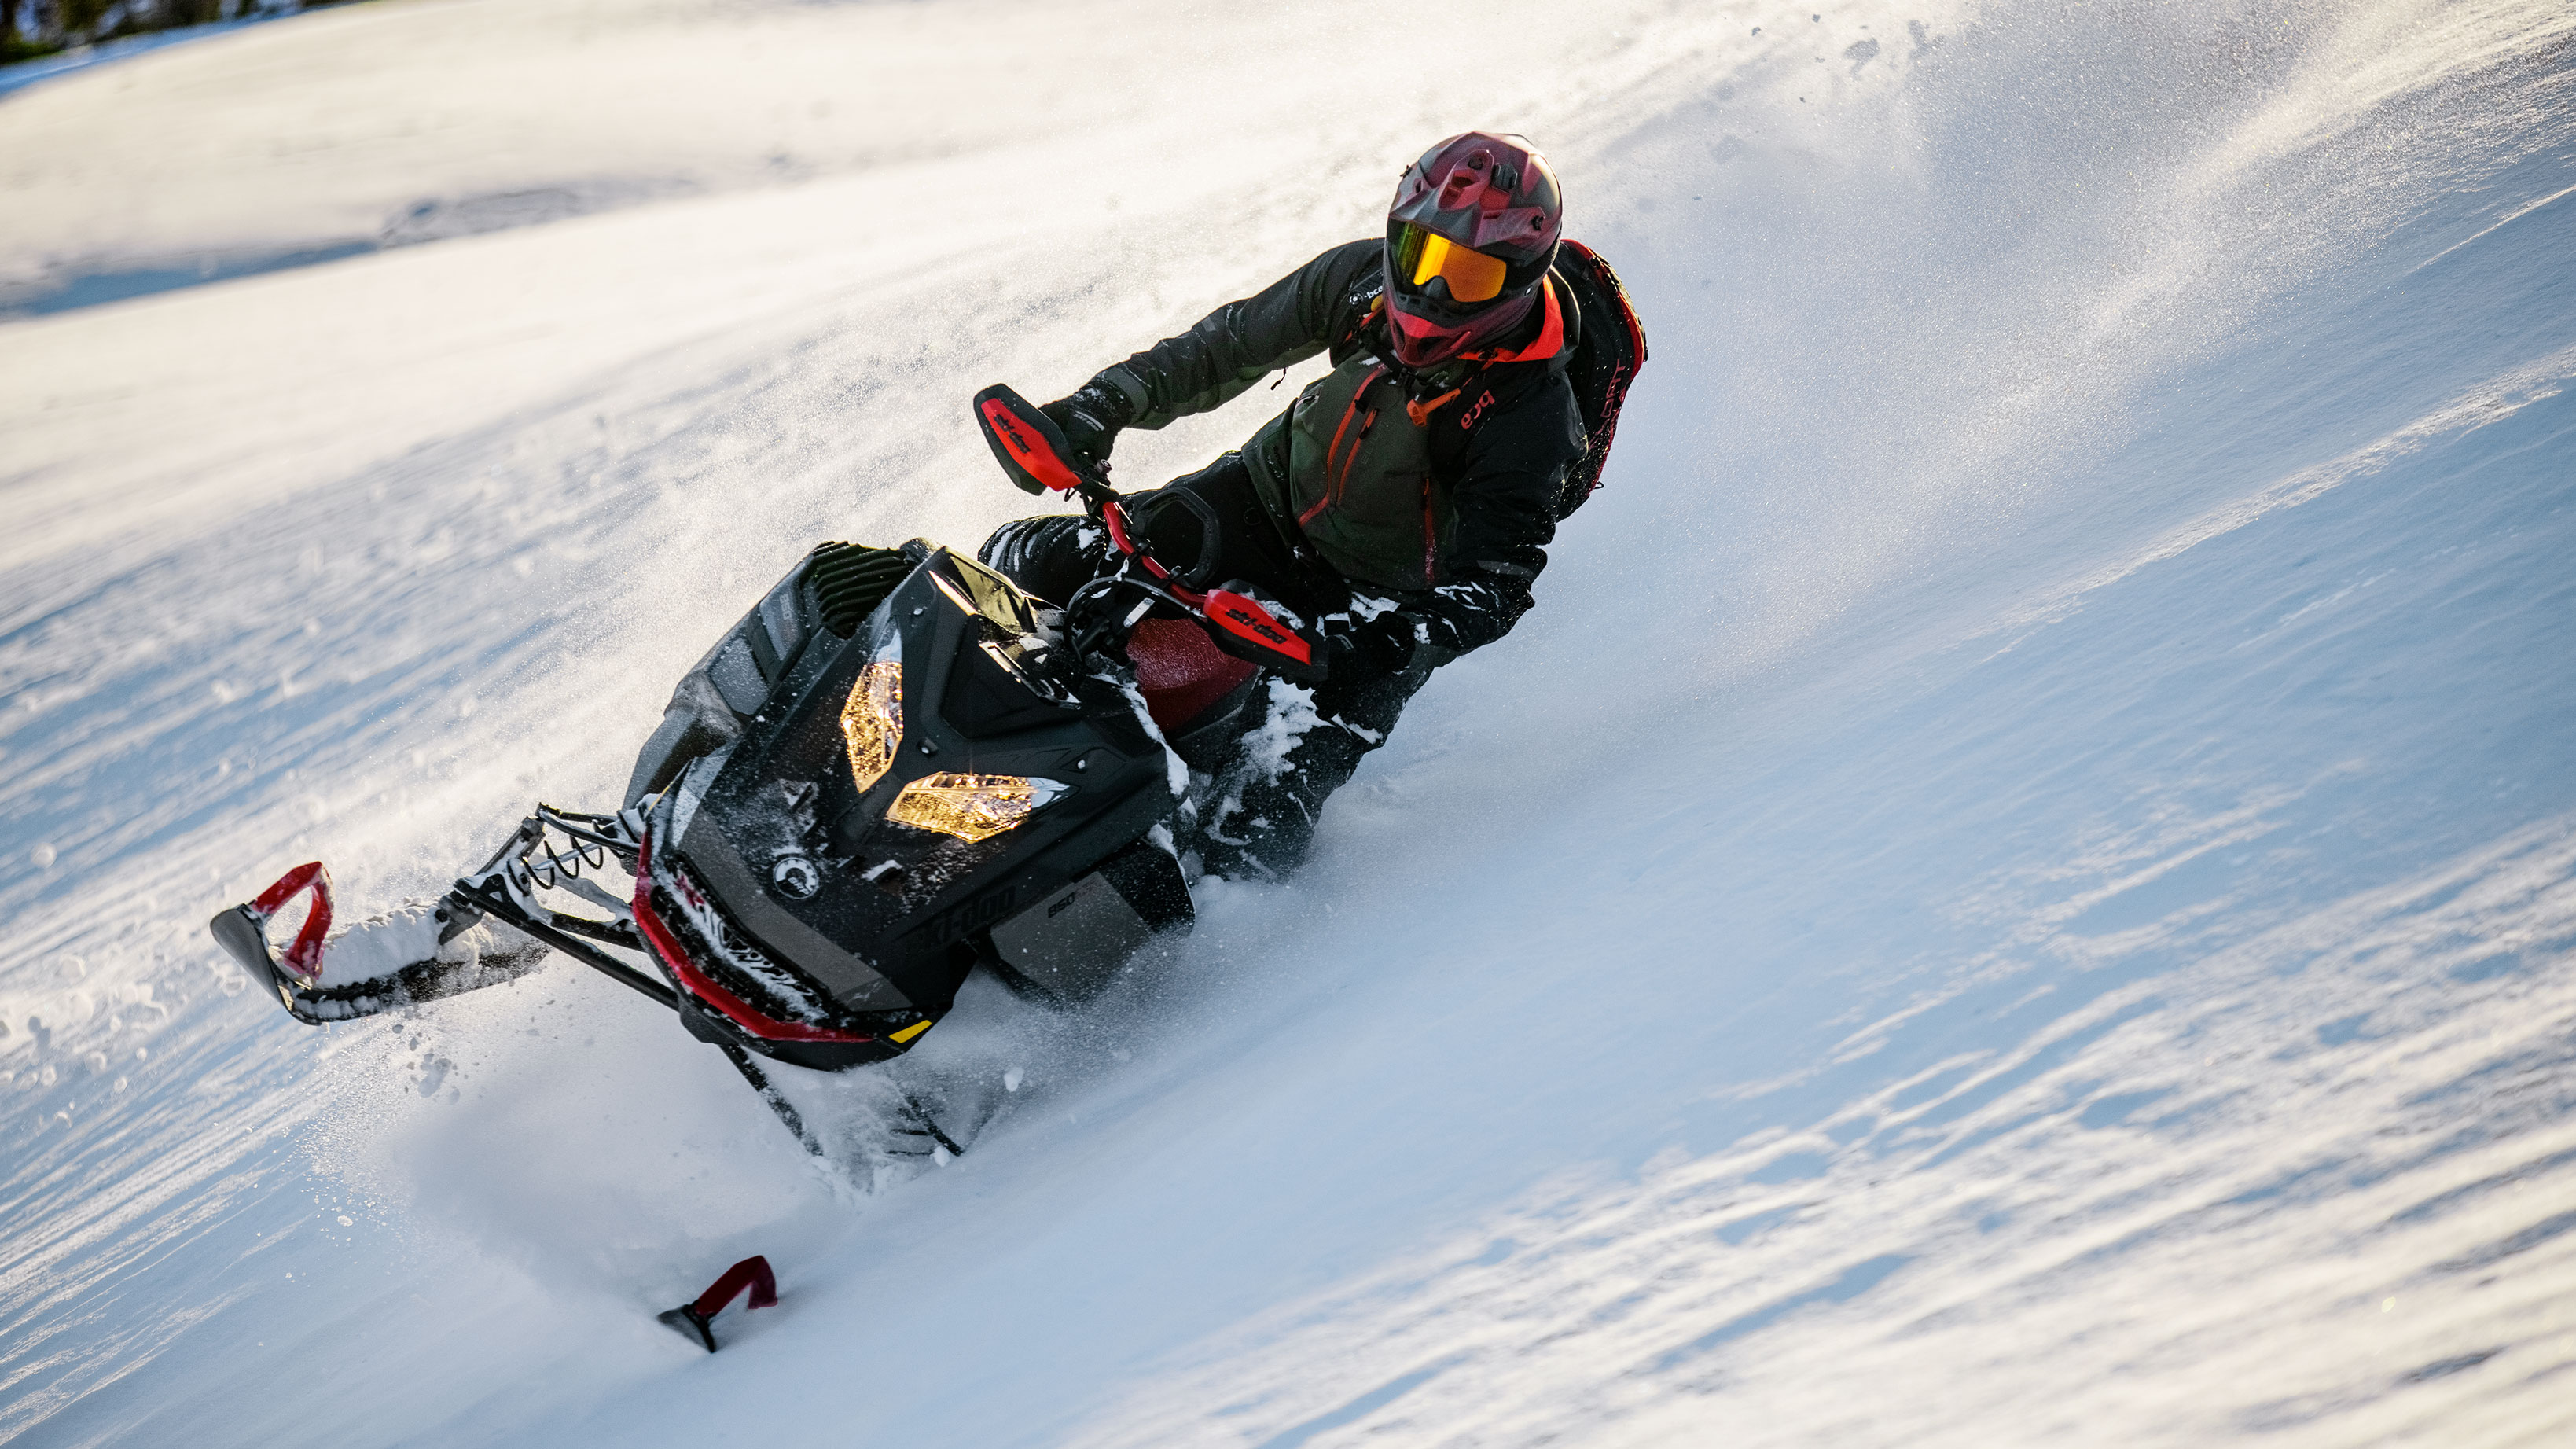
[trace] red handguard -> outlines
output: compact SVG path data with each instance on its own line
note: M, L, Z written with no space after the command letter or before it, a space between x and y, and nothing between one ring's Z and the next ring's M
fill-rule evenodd
M1325 662L1319 640L1309 632L1277 614L1264 600L1242 591L1249 585L1231 584L1208 591L1202 606L1202 614L1212 626L1212 637L1220 648L1298 682L1313 682L1325 676Z
M1075 464L1071 446L1054 423L1007 385L996 384L975 394L974 407L978 423L998 462L1016 485L1035 496L1046 491L1073 492L1090 480Z
M1320 638L1286 619L1266 601L1246 592L1250 585L1229 585L1202 593L1187 586L1134 536L1118 497L1103 480L1077 467L1068 441L1052 421L1007 385L995 384L974 395L976 418L997 460L1016 485L1031 494L1080 492L1106 529L1113 546L1135 564L1167 597L1200 614L1219 649L1303 683L1322 679L1326 664Z

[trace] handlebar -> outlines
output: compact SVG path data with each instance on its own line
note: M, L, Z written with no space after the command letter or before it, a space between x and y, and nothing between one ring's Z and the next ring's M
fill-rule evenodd
M1293 612L1241 580L1204 590L1192 586L1156 557L1131 526L1120 496L1097 467L1075 453L1054 421L1006 385L996 384L976 393L972 404L978 424L996 459L1015 484L1033 495L1069 494L1079 499L1088 514L1102 523L1126 564L1120 573L1077 590L1079 601L1103 586L1140 588L1147 596L1114 626L1122 637L1161 600L1204 622L1218 647L1294 680L1321 680L1327 659L1321 640Z

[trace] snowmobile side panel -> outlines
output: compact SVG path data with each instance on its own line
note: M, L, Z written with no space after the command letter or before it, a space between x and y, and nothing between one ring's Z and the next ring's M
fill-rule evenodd
M719 647L708 669L708 675L727 706L737 714L747 716L757 712L769 694L769 682L762 677L748 637L749 629L729 638Z
M1088 1000L1106 987L1120 968L1154 939L1152 930L1100 873L1095 872L997 926L991 932L995 952L1020 978L1049 996L1068 1001Z
M622 803L625 808L634 808L646 797L668 788L688 764L740 739L744 721L734 713L706 672L716 655L713 651L677 685L661 722L640 751Z
M829 541L818 546L749 611L683 677L667 705L663 721L639 753L622 802L627 809L667 786L689 762L741 737L749 722L795 673L809 645L818 638L851 637L883 598L915 565L902 552Z
M1176 860L1156 847L1139 842L1063 890L1057 891L992 929L990 936L996 957L1022 982L1054 1000L1080 1002L1096 997L1139 954L1165 932L1187 928L1193 919L1185 882Z
M769 646L759 661L764 675L773 680L783 677L796 661L807 637L798 589L804 570L798 569L766 596L755 611L761 627L751 635L756 654L762 654L759 645Z

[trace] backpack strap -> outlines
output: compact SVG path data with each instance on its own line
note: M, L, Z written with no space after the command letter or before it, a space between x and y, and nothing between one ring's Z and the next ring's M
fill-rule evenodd
M1340 322L1329 345L1328 358L1331 365L1337 367L1355 353L1364 349L1378 354L1386 352L1382 269L1370 269L1357 279L1340 304Z
M1569 238L1561 242L1556 272L1565 279L1586 322L1565 373L1574 390L1588 442L1585 454L1569 469L1558 496L1555 513L1560 520L1572 514L1598 487L1626 392L1648 355L1646 338L1628 294L1610 266L1587 245Z

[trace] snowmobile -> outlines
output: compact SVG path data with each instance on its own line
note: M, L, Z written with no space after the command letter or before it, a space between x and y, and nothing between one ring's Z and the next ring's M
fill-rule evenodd
M1026 493L1075 498L1111 540L1121 565L1057 605L1030 596L997 571L923 539L889 549L829 541L800 561L684 675L638 757L618 810L587 814L538 805L492 857L442 894L335 932L329 872L312 861L210 922L216 941L298 1021L319 1024L365 1017L519 979L559 952L674 1011L691 1034L718 1047L812 1152L823 1151L762 1064L841 1072L901 1058L949 1011L968 976L986 970L1021 997L1064 1006L1096 998L1152 944L1188 930L1194 918L1178 838L1193 772L1214 772L1242 736L1266 681L1321 679L1326 645L1315 626L1247 583L1215 583L1218 520L1202 515L1200 557L1178 568L1156 555L1100 469L1077 456L1053 422L1007 386L975 394L974 418L1001 469ZM1590 448L1563 480L1556 515L1566 518L1598 487L1626 390L1647 357L1645 336L1616 274L1588 246L1566 239L1556 271L1583 326L1568 369ZM279 915L309 896L305 917L282 952L269 937ZM960 1150L918 1107L918 1134Z
M719 1048L811 1151L822 1150L762 1064L841 1072L900 1058L942 1019L971 972L989 970L1020 996L1065 1005L1097 997L1150 942L1189 929L1192 905L1173 830L1192 768L1211 769L1237 734L1263 677L1316 678L1324 643L1307 621L1245 584L1218 585L1155 557L1101 473L1082 464L1053 423L1006 386L975 395L975 418L1002 469L1026 492L1076 497L1124 556L1120 569L1054 607L969 557L920 539L890 549L828 541L799 561L681 680L635 763L620 809L594 814L537 806L493 856L438 897L334 932L329 872L311 861L210 922L215 940L299 1022L346 1021L516 980L558 952L675 1011L688 1033ZM310 907L282 952L269 927L302 896ZM921 1130L953 1153L959 1145L926 1119Z

